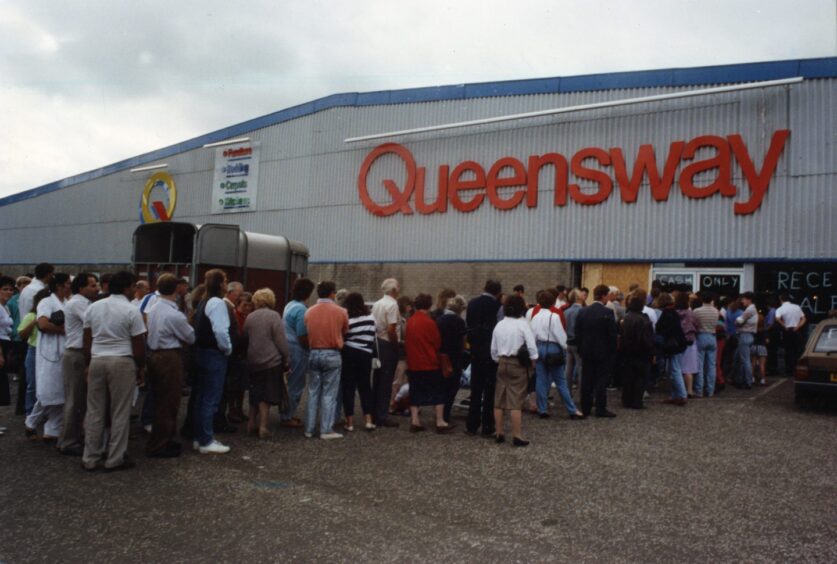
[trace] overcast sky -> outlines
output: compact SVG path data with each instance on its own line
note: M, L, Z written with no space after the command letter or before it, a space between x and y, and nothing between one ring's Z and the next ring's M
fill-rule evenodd
M837 9L835 0L598 0L511 1L463 0L442 2L405 0L303 1L108 1L0 0L0 185L0 197L29 189L249 119L335 93L606 72L832 56L837 55Z

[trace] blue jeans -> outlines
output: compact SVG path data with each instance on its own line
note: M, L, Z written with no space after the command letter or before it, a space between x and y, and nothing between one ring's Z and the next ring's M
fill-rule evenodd
M25 375L25 396L24 403L26 416L30 415L36 402L36 369L37 347L28 346L27 352L24 363Z
M289 363L288 385L289 399L287 408L281 415L281 419L285 421L290 420L294 416L305 388L309 362L309 351L301 346L295 336L288 334L288 340L290 356Z
M701 332L697 334L699 369L695 375L694 386L695 395L699 397L703 395L710 397L714 396L714 392L716 377L716 363L717 341L714 333Z
M687 399L687 393L681 368L681 364L683 353L679 353L668 357L668 365L669 377L671 381L671 395L672 399Z
M218 409L223 392L226 372L228 363L227 358L221 351L214 349L197 348L196 353L197 381L198 382L193 425L194 439L202 446L206 446L213 441L213 418Z
M312 434L315 432L318 410L320 418L320 434L332 433L337 404L342 364L342 358L340 352L335 349L314 349L309 352L309 367L308 400L305 419L305 432Z
M552 342L544 342L538 341L537 346L539 358L536 363L536 387L537 407L539 413L548 413L548 397L550 386L554 382L568 413L574 414L577 410L569 391L565 374L565 364L547 367L545 363L547 353L556 353L560 351L560 344Z
M746 332L738 332L738 339L739 343L736 351L740 372L737 373L736 383L748 386L752 386L753 382L753 372L751 362L750 352L751 346L754 340L754 334ZM738 376L740 373L740 379Z

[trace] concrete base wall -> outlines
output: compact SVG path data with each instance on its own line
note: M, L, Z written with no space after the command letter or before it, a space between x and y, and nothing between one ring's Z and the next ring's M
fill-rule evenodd
M481 293L486 280L490 278L497 279L502 283L504 292L511 293L513 287L518 284L525 285L527 301L534 302L538 290L560 284L569 285L571 278L571 264L564 262L501 262L482 263L448 262L444 263L374 263L352 264L309 264L309 276L313 281L334 280L338 287L361 292L368 302L379 298L381 282L388 278L397 278L401 284L402 294L413 297L419 293L427 293L434 296L443 288L450 288L467 297L473 297Z

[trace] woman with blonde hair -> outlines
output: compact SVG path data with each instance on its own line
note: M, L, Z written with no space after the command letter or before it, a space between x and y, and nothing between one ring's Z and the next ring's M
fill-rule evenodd
M247 316L241 334L244 347L247 351L246 356L249 373L249 401L250 405L248 427L248 433L258 433L259 438L264 439L271 436L268 426L269 409L271 405L281 405L285 400L284 373L288 364L289 350L283 321L279 313L274 310L276 300L273 291L268 288L262 288L253 293L252 300L255 310Z

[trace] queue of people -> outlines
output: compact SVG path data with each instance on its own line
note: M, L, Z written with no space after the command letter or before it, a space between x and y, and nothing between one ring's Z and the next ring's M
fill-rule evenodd
M84 272L72 277L40 263L31 282L0 277L1 404L10 402L5 360L12 355L12 333L27 349L18 397L27 436L55 444L61 454L81 457L84 470L117 471L135 466L127 454L131 413L141 386L146 388L141 420L148 435L145 452L148 457L170 458L182 454L177 427L184 390L190 395L181 434L200 454L225 454L231 450L216 435L236 431L235 424L246 423L247 432L263 440L271 437L269 410L277 405L281 427L302 428L305 437L335 440L355 431L400 426L393 414L409 413L409 433L426 431L421 408L430 410L435 431L446 435L456 427L451 415L464 374L469 372L465 432L506 442L508 416L513 447L530 445L523 431L523 414L529 411L544 419L550 418L550 397L553 387L570 421L617 416L608 406L608 389L620 384L622 407L645 410L648 391L662 375L670 382L669 404L683 406L691 399L713 396L726 381L743 388L765 383L766 352L773 325L781 328L789 365L799 356L805 316L787 297L766 315L757 311L751 291L734 301L719 302L711 293L665 292L653 287L651 294L633 286L626 297L616 288L599 284L591 293L585 288L550 287L536 293L537 304L527 305L523 286L504 296L500 282L488 279L482 294L468 301L447 287L434 300L428 293L405 299L396 278L382 282L382 295L370 308L361 293L339 290L331 281L296 280L288 303L280 316L273 291L265 287L250 294L218 268L207 272L203 282L189 293L184 281L167 272L158 277L154 293L128 271L108 276L106 293L95 275ZM362 420L355 417L355 403L359 396ZM307 391L307 402L301 410L302 391ZM249 409L243 413L246 389ZM316 304L307 305L316 290ZM17 305L14 319L8 305Z

